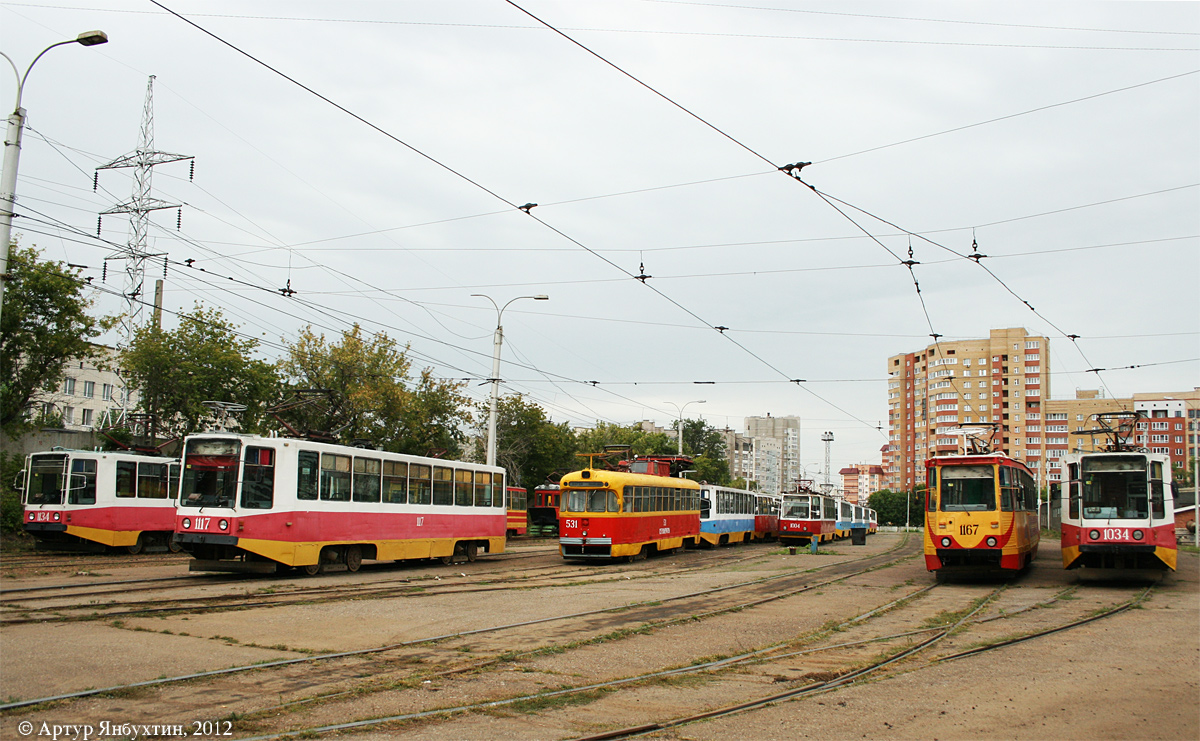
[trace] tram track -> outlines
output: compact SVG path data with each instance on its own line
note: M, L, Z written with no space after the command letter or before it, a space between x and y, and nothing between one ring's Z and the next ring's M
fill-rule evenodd
M881 564L912 558L919 549L919 541L914 545L906 537L901 543L884 552L846 561L841 561L811 569L795 571L636 604L621 605L584 612L557 615L537 620L506 624L442 635L430 636L388 645L355 651L316 655L205 672L9 703L0 706L1 711L96 695L124 692L133 689L170 684L203 678L303 664L315 665L321 662L389 652L416 646L496 633L537 624L575 620L587 617L620 614L620 624L634 623L639 630L646 624L659 628L682 621L687 621L743 609L817 588L880 568ZM748 601L731 600L729 604L697 613L666 606L688 600L702 600L714 594L739 590L752 590L789 577L800 578L827 570L846 571L827 581L819 581L794 587L784 593L759 595ZM472 661L470 666L448 667L447 673L460 673L474 670L494 661L481 664ZM663 620L662 615L670 613L674 608L687 617ZM879 561L859 570L848 570L861 561ZM756 556L730 557L736 562L771 555L761 554ZM659 577L679 572L649 572L646 577ZM627 576L617 572L612 580L626 580ZM454 658L454 648L442 652ZM544 651L545 647L526 653L532 654ZM511 660L515 656L505 655L503 660ZM470 590L456 590L457 595ZM313 682L310 675L305 681ZM602 583L594 580L588 584Z
M530 574L528 568L517 577L507 565L491 570L473 570L469 577L461 571L457 575L469 581L451 581L451 577L433 574L399 582L338 583L307 587L295 585L295 581L264 583L257 579L219 577L215 575L186 575L138 580L122 580L100 584L57 585L4 590L0 591L0 609L8 610L8 614L0 614L0 626L37 623L94 621L200 611L234 610L363 599L429 597L446 594L482 593L515 589L534 589L558 585L559 581L570 580L591 583L638 579L693 572L766 557L764 553L745 555L725 552L707 557L702 563L669 569L646 569L645 565L620 567L599 572L592 568L557 563L547 567L548 574ZM274 594L251 597L244 594L210 595L198 597L100 602L94 600L72 604L54 604L39 608L36 603L88 597L124 596L161 589L163 582L177 582L180 588L243 584L263 590L291 588ZM494 559L508 565L512 559L536 557L549 554L524 554L507 559L500 555ZM505 575L499 579L489 578L496 574ZM112 589L94 589L95 585Z

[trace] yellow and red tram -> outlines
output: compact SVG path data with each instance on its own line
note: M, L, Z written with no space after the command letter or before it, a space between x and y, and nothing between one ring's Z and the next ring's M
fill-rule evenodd
M670 476L674 456L660 459L642 459L633 461L629 470L609 470L590 468L564 475L559 483L561 490L559 532L560 552L565 559L600 559L625 558L632 560L697 544L700 538L700 516L701 486L694 481Z
M1031 472L1023 463L1000 453L985 453L935 457L927 460L926 521L924 531L924 553L928 570L936 572L939 579L955 573L1016 573L1028 566L1036 556L1040 536L1037 487Z

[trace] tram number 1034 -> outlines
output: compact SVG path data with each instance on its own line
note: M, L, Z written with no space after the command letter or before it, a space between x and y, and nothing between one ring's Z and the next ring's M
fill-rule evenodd
M965 525L960 525L960 535L976 535L979 528L979 524L969 524Z
M1130 531L1125 529L1101 529L1102 536L1101 539L1107 541L1133 540Z

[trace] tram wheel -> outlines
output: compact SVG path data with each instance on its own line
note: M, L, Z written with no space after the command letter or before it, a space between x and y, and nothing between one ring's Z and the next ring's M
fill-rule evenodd
M303 565L301 568L304 574L308 576L316 576L322 572L322 566L319 562L318 564Z
M347 546L345 553L345 565L350 573L356 572L360 569L362 562L362 554L360 546L356 545Z
M166 543L168 551L172 553L178 553L183 550L181 545L175 538L173 534L167 534Z
M145 542L142 534L139 534L136 541L133 545L126 546L126 551L130 554L138 554L142 553L145 547Z
M465 554L468 562L474 562L477 560L478 552L478 545L475 543L468 543L465 547Z

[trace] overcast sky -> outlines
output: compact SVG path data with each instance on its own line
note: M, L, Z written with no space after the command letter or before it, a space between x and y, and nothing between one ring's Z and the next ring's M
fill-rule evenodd
M186 312L196 300L221 310L275 358L307 323L332 338L354 322L411 345L416 364L447 378L471 378L470 395L486 398L496 312L489 301L545 293L550 302L516 301L504 312L503 388L540 402L555 422L671 422L682 404L686 415L739 430L748 415L801 415L803 464L823 461L822 431L834 431L833 465L877 461L886 437L886 358L927 346L931 333L962 340L1014 325L1050 337L1053 399L1103 384L1109 394L1190 390L1200 384L1200 4L1192 2L688 2L664 0L476 0L340 2L163 2L116 0L74 7L56 2L0 2L0 49L24 69L42 48L102 28L110 44L54 48L33 69L23 95L28 121L20 167L15 236L52 258L82 265L99 285L104 259L129 240L127 219L105 216L102 242L95 239L97 213L131 197L131 170L104 171L93 194L94 168L136 149L148 78L154 74L154 143L157 150L196 156L193 183L186 162L154 168L154 197L185 207L153 214L149 248L168 257L165 310ZM121 311L122 263L112 261L96 307L107 314ZM0 98L6 110L15 97L15 75L2 72ZM776 169L803 160L803 184ZM148 286L164 272L161 259L147 265ZM972 239L986 259L971 261Z

